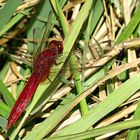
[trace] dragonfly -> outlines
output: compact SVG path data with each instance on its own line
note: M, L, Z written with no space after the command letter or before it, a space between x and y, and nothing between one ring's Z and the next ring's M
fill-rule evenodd
M61 55L66 55L61 53L63 53L63 45L62 41L59 41L53 40L49 43L48 48L44 49L42 52L38 53L36 57L33 62L34 62L33 67L33 71L26 84L23 90L16 101L12 109L8 118L8 122L6 126L6 129L8 129L12 127L16 122L24 111L26 107L31 100L39 84L43 83L44 81L48 79L49 81L49 78L48 78L51 72L51 67L55 64L56 64L57 57L58 57ZM91 67L85 66L87 67L82 67L78 66L78 69L86 69L95 68L95 66Z
M13 126L25 109L27 105L30 101L36 90L39 84L45 81L49 76L51 68L56 62L56 60L59 54L62 54L63 50L63 45L62 41L60 41L52 40L49 44L47 49L44 50L40 53L39 53L35 59L33 67L33 71L29 79L20 95L15 103L13 108L12 109L8 118L8 122L6 126L6 129L8 129L12 126Z
M44 82L47 78L49 80L48 78L50 74L51 70L51 68L56 62L57 57L60 55L62 55L63 49L63 45L62 41L60 41L52 40L49 44L47 49L45 49L39 53L38 53L36 58L34 60L33 71L30 77L23 90L19 96L12 109L8 118L8 122L6 126L6 130L7 129L11 128L19 118L24 111L26 107L31 100L39 84ZM80 68L83 69L87 69L87 65L86 67ZM94 68L97 66L94 66L90 68ZM41 30L35 30L39 32ZM43 41L45 40L40 40ZM35 42L35 39L34 40ZM89 67L88 68L89 70Z

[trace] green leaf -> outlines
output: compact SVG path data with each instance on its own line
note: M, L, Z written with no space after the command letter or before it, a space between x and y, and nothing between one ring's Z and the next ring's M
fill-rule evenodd
M129 38L127 37L131 37L130 36L133 32L134 30L138 25L140 21L140 6L138 7L137 8L137 9L134 14L132 18L128 24L124 29L122 33L120 35L117 40L117 43L120 43L125 40Z
M89 112L76 122L71 125L70 125L59 131L58 131L57 135L60 136L65 135L79 133L88 130L88 128L89 128L96 123L105 116L109 113L115 109L130 97L137 91L140 89L139 78L140 80L140 74L137 74L132 78L128 80L124 83L117 89L112 93L104 100L97 105L96 107L92 108ZM82 128L81 126L82 123Z
M0 79L0 93L2 94L5 101L9 106L13 106L15 102L15 101L12 95L2 81Z
M0 115L3 116L7 117L7 115L10 111L10 108L1 101L0 102Z
M5 24L7 24L14 13L17 8L21 3L22 2L24 1L22 0L7 0L7 1L3 8L0 12L0 20L1 18L0 23L0 29L2 30L4 28Z

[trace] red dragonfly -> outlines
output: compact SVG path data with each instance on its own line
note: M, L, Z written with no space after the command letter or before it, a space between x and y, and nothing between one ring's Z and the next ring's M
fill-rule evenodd
M56 41L54 40L49 43L49 47L37 55L37 56L34 62L33 72L27 83L24 88L17 100L13 108L12 109L8 118L8 122L6 128L7 129L8 129L15 123L22 113L26 107L27 105L30 101L37 88L40 83L45 81L49 76L52 65L54 65L56 63L56 59L58 56L59 53L60 55L63 51L63 45L61 41Z

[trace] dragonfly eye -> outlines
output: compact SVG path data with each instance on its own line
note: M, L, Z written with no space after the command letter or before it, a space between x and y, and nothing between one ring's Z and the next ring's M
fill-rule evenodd
M63 46L62 41L60 41L52 40L49 44L49 48L54 49L58 51L58 53L62 53L63 51Z

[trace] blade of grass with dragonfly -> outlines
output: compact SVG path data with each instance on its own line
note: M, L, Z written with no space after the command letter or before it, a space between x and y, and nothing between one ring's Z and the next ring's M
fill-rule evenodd
M44 2L39 5L38 9L40 10L38 16L38 17L32 19L31 22L32 23L34 24L32 25L31 26L31 27L28 33L28 38L33 38L34 43L29 43L28 46L29 50L36 49L34 50L33 51L34 57L46 47L46 39L48 39L48 37L52 28L54 24L54 23L51 21L55 19L54 15L51 12L50 2L48 1L47 0L44 4ZM47 16L47 20L45 20L49 22L46 23L40 19L43 19L41 18L45 19L46 17ZM35 46L34 47L34 48L31 47ZM47 9L46 7L47 5ZM41 8L42 6L42 10ZM47 14L46 13L47 11Z
M45 24L45 22L40 19L44 19L46 17L46 11L45 10L47 10L49 9L46 9L46 7L47 5L51 11L51 8L49 6L50 6L50 2L48 0L44 6L44 2L40 4L39 10L41 9L41 8L40 8L43 4L44 10L43 12L43 7L42 9L42 10L41 10L39 15L42 16L43 16L43 13L44 15L45 13L44 18L40 17L36 17L37 20L35 24L34 22L32 29L31 27L31 31L34 27L36 27L35 30L34 39L35 42L33 43L36 44L34 49L38 50L39 51L35 51L38 53L42 51L44 47L45 49L46 45L46 42L45 42L48 37L53 26L55 22L54 21L55 17L54 16L51 12L48 13L48 11L47 12L48 14L47 20L48 21L46 25L46 29L42 29L39 27L43 27ZM29 48L32 47L33 44L31 43L29 43ZM45 98L43 96L43 101L39 101L42 102L38 104L43 104L43 102ZM23 82L21 82L20 87L23 86ZM31 33L30 35L30 31L29 31L29 38L32 34ZM47 83L45 84L51 84L49 83L51 82ZM38 37L39 35L40 39ZM41 96L43 94L42 92ZM22 88L17 88L20 89ZM53 23L52 21L53 19ZM42 35L42 39L41 37ZM38 106L37 104L36 106Z
M11 24L12 26L14 24L24 16L27 15L30 9L23 11L23 13L20 13L11 20L6 26L8 29L9 25L11 28ZM25 84L24 80L23 82L22 80L18 86L17 94L17 98L18 97ZM28 68L22 73L24 73L23 76L28 75L30 72ZM41 27L44 26L45 24L45 22L43 21L39 21L40 25L39 23L38 26ZM12 57L14 58L11 57L13 61L15 59L16 61L16 58ZM21 61L26 64L26 60L25 63L23 59L23 61ZM42 33L37 34L40 35L44 33ZM41 26L41 23L43 23L43 25ZM47 4L45 6L49 4L47 2ZM29 47L27 48L30 48L30 44ZM25 13L27 14L22 14Z
M77 18L74 22L71 28L71 30L69 34L67 34L66 38L64 40L64 52L69 52L74 43L83 24L89 13L89 11L92 5L92 1L91 0L87 0L84 4ZM53 122L50 122L50 123L52 127L51 128L46 127L46 125L49 120L50 119L48 119L39 125L38 126L38 127L33 130L30 134L25 137L25 139L32 139L32 137L37 136L38 139L40 139L44 137L44 134L48 133L54 128L54 124L55 126L59 123L66 111L67 110L63 108L63 113L59 113L58 117L55 117L55 121L53 118ZM41 133L37 133L41 130L40 129L44 131L40 134ZM84 19L83 17L84 14ZM70 104L69 105L70 107Z
M56 88L58 83L55 82L54 84L53 81L54 78L52 78L56 76L54 76L55 74L55 70L52 75L49 79L51 79L51 84L46 90L43 94L43 95L39 100L34 108L35 109L34 113L40 109L48 100L47 99L50 95L51 94L47 94L45 93L50 93L52 94L54 91L52 90L56 90L55 89L51 87L52 84L54 88L54 86L56 83L56 86L55 86ZM43 41L47 39L45 38L48 38L49 35L51 30L54 25L55 24L51 21L53 20L53 22L55 18L53 14L50 12L48 18L48 20L45 31L44 30L44 35L42 39L41 39L42 41L38 44L40 45L36 45L39 47L39 50L43 49L43 45L45 48L46 43ZM36 37L34 37L38 39L38 35L42 32L41 31L40 29L39 31L40 33L38 33ZM45 82L46 85L49 85L50 84L50 80L49 82ZM60 5L62 5L66 2L64 1L60 2L63 3ZM56 79L54 80L57 81L58 81L59 78L58 78ZM65 61L61 61L61 63L63 62ZM58 69L57 67L57 71L59 71ZM45 102L44 100L45 98Z
M54 71L54 72L52 72L52 76L50 75L49 79L51 79L51 83L53 83L53 84L50 85L43 94L43 95L39 100L34 108L35 109L37 110L34 112L34 113L38 110L40 109L40 107L44 105L47 101L47 100L44 101L44 99L45 99L49 98L47 97L51 95L49 94L45 94L48 93L53 93L54 91L52 89L56 90L50 86L53 85L57 84L56 85L58 84L54 83L53 82L53 80L55 76L54 76L55 74L55 70L56 68L58 72L59 71L58 68L55 67L54 70L51 71ZM52 13L49 13L48 20L50 16L51 21L47 23L47 26L44 32L44 35L42 39L42 43L41 43L37 46L40 46L40 49L43 49L43 47L41 47L47 43L44 43L44 40L47 40L44 38L48 38L48 36L50 32L50 31L54 25L54 23L55 23L59 22L54 20L56 19ZM61 8L65 3L66 1L64 0L59 2L61 3ZM51 84L50 83L50 80L49 82L44 83L47 85ZM62 62L64 63L63 59L62 59L60 63L62 63ZM56 78L55 81L59 81L58 80L56 80L60 78ZM38 109L36 109L37 106ZM37 36L36 39L38 36L37 34Z
M38 28L36 27L41 28L42 26L42 28L47 24L43 21L37 20L34 18L35 19L31 20L31 22L34 26L31 27L33 28L30 28L29 32L28 30L29 34L28 32L29 38L31 38L29 37L33 38L32 34L33 36L32 32L35 27ZM48 3L49 1L44 2L46 3L42 2L44 3L40 3L40 7L38 7L40 8L38 14L39 13L40 13L39 16L43 16L41 17L45 16L44 19L47 15L45 14L48 13L49 15L49 11L48 10L50 8L50 4L49 6ZM23 89L24 82L21 82L19 86L17 87L21 87L17 89L21 89L19 90L20 92L22 87ZM28 49L29 47L31 49L30 45L31 46L33 45L31 43L27 45L29 45ZM38 35L39 37L37 38L41 37L39 33ZM48 6L48 8L48 9L45 8ZM41 8L42 7L43 5L43 8ZM26 69L25 72L26 74ZM18 132L17 130L16 132Z

